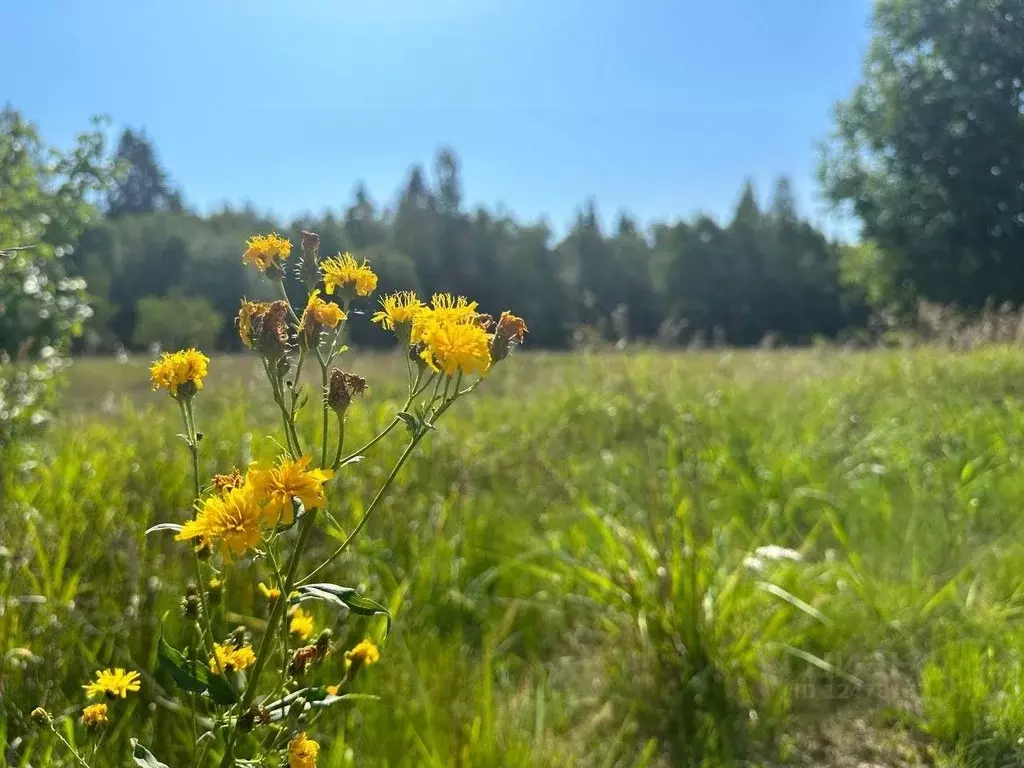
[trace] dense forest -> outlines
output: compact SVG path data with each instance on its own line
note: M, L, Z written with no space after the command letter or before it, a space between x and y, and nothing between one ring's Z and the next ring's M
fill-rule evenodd
M226 350L238 348L232 325L240 294L261 299L268 288L243 269L240 259L246 237L273 229L297 242L302 229L320 233L323 254L347 250L370 260L381 279L380 290L411 289L427 296L442 286L478 299L487 312L511 305L530 321L529 346L559 348L598 342L682 344L804 344L819 339L871 339L880 318L908 317L923 299L973 312L995 303L1021 304L1024 293L1024 0L878 0L873 13L873 37L859 85L835 110L835 130L820 154L824 196L860 222L858 243L833 242L801 215L785 177L761 200L749 183L737 192L737 205L727 220L691 215L642 229L624 212L611 227L603 227L596 201L584 201L567 233L558 238L547 225L464 203L456 152L441 148L430 167L413 166L392 200L382 205L357 183L347 204L293 221L274 220L251 208L229 208L200 216L158 160L158 143L141 130L125 130L109 153L99 132L88 133L61 166L48 163L34 127L10 107L3 113L0 152L0 236L0 248L37 247L28 229L3 224L43 203L26 204L16 171L29 167L48 205L70 200L94 206L97 215L74 215L60 232L45 226L36 236L56 249L46 268L65 278L83 278L91 313L76 344L79 352L194 344ZM22 349L26 332L0 320L0 347L12 355ZM388 337L366 324L355 324L354 344L388 344ZM75 159L88 161L87 174L75 169Z
M723 225L707 217L658 225L644 233L628 215L621 215L611 232L603 232L595 202L583 205L569 233L558 242L544 223L523 223L508 215L464 207L457 157L443 148L429 171L414 165L390 208L379 207L360 184L346 208L288 222L270 220L249 209L225 209L205 217L193 213L158 161L156 148L144 133L125 130L114 154L120 173L106 194L104 219L83 234L71 256L70 269L87 282L94 312L83 345L92 350L192 343L224 349L238 348L231 324L241 294L259 298L269 289L240 264L244 239L255 233L276 229L297 243L302 229L320 233L322 254L349 251L368 259L379 274L381 290L411 289L428 296L442 287L476 298L490 311L513 305L530 320L532 345L562 348L575 342L653 340L669 343L717 338L731 344L754 344L771 332L786 342L805 342L816 335L831 336L863 320L864 306L857 291L840 286L840 248L798 215L787 179L781 179L764 210L749 185L741 191L734 217ZM355 344L387 344L389 336L357 323Z

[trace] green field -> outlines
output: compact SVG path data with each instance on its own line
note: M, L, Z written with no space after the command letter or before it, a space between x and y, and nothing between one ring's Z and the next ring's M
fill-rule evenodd
M396 620L379 664L361 673L358 689L381 697L336 709L321 731L322 766L418 766L1015 765L1024 763L1024 587L1024 353L1006 347L963 354L936 351L524 354L499 367L473 397L460 402L423 444L353 552L333 566L328 576L388 605ZM128 726L170 766L187 765L192 727L155 659L162 616L171 634L191 568L187 550L167 536L144 536L147 526L187 515L192 481L177 410L166 394L149 391L144 358L131 361L83 360L72 366L58 416L37 452L1 468L6 504L0 518L0 736L7 765L70 765L65 750L27 716L39 704L58 716L58 728L88 753L89 739L77 720L83 683L99 665L143 669L143 689L116 721L92 766L129 765ZM278 418L251 357L214 358L206 388L196 399L205 476L275 455ZM397 432L330 484L330 511L339 524L317 533L310 560L321 559L360 515L403 447ZM369 378L371 391L349 411L348 439L359 445L390 420L401 403L404 365L398 357L351 357L344 366ZM255 588L267 576L261 565L242 560L225 586L231 621L258 631L268 609ZM353 617L332 626L339 639L383 638L383 621ZM313 408L303 423L307 442L317 438ZM326 681L339 674L329 663L314 674ZM316 611L318 625L333 625L327 611Z

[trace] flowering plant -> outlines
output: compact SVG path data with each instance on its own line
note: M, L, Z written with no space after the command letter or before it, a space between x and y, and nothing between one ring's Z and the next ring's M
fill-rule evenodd
M378 279L368 264L346 254L320 261L318 236L303 232L301 256L294 270L308 292L304 304L293 304L283 283L293 244L273 233L250 238L242 259L263 273L276 287L281 297L273 302L243 301L236 324L243 343L258 354L274 401L280 412L283 440L277 461L202 478L199 460L201 439L195 404L203 389L211 360L195 348L165 354L149 369L154 389L166 390L179 408L193 471L194 502L191 520L156 525L148 532L171 531L192 558L195 578L182 599L184 648L177 648L162 635L158 643L158 665L181 693L176 705L191 710L194 743L191 765L285 765L294 768L315 767L320 746L313 736L333 704L358 698L350 690L360 670L378 662L382 651L368 638L348 649L338 648L329 628L318 633L308 604L321 603L331 610L385 619L384 640L392 620L387 608L349 586L324 581L326 569L351 546L416 448L456 400L470 394L527 332L523 320L505 311L497 322L466 299L438 293L427 304L408 291L384 297L372 321L395 333L406 354L407 396L404 406L381 432L355 451L345 453L345 418L353 400L368 388L365 379L333 365L347 348L341 343L352 303L373 293ZM400 426L407 430L408 443L354 528L329 556L303 574L303 558L330 496L330 482ZM258 587L270 610L265 626L226 628L223 584L243 556L261 564L269 576ZM137 671L118 668L97 671L95 680L82 686L92 702L81 712L81 722L94 736L96 750L121 701L144 685ZM320 368L322 431L318 447L305 445L295 423L302 406L301 375L307 359ZM336 685L306 684L306 672L329 663L333 655L341 658ZM80 765L89 761L54 727L54 719L41 708L32 713L62 740ZM134 762L146 766L164 765L133 738Z

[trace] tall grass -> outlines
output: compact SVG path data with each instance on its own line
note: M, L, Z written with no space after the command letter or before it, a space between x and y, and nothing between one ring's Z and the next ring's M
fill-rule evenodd
M668 354L526 355L423 443L423 460L407 466L361 543L327 575L388 602L396 626L366 684L382 698L342 713L320 764L386 766L621 766L898 763L942 759L1000 766L1021 759L1020 666L1024 419L1024 353L992 347L965 354L932 351L849 353L835 351ZM150 523L183 518L191 490L175 412L147 389L142 363L85 360L73 367L59 418L43 443L4 466L0 535L0 731L9 765L61 765L64 758L27 718L32 707L46 705L76 744L89 744L74 716L82 682L100 664L132 665L146 674L132 728L171 766L183 755L192 731L154 661L162 615L176 610L189 577L166 539L143 536ZM212 363L210 395L197 400L206 475L274 454L275 413L253 391L256 373L251 358L221 358ZM335 547L401 448L396 437L331 486L331 524L314 545L314 559ZM231 620L258 628L268 610L254 586L267 575L249 562L227 586L232 606L249 606ZM380 387L351 411L347 433L356 445L391 415L401 393ZM382 637L377 623L352 616L333 627L342 638ZM116 724L95 765L125 765L129 754ZM401 360L367 356L351 365L373 384ZM303 427L311 440L319 427L311 418Z

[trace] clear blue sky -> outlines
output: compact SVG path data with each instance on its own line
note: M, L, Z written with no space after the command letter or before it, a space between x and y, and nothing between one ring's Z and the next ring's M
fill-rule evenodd
M832 106L855 84L868 37L868 0L280 0L5 0L0 6L6 62L0 75L0 98L37 123L48 141L65 144L95 113L108 113L116 126L144 127L188 201L202 209L246 201L283 216L345 205L357 180L364 180L379 203L390 203L412 163L431 163L438 146L451 145L461 160L466 203L500 204L526 219L544 214L561 230L588 195L594 197L606 219L627 208L645 223L706 211L727 217L747 175L766 196L776 174L791 174L804 212L829 224L815 178L818 145L829 133Z

